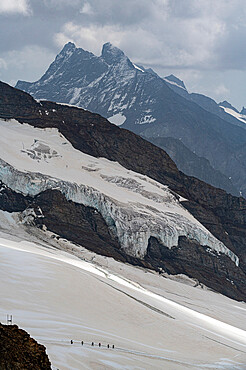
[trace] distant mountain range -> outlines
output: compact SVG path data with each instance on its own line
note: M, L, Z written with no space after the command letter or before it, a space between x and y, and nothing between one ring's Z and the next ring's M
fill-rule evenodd
M231 113L231 109L217 104L214 100L199 94L189 94L181 81L172 75L162 79L152 70L133 64L123 52L109 43L103 45L102 52L99 57L68 42L57 56L46 72L39 81L33 83L18 81L16 87L29 93L37 99L46 99L78 106L106 117L110 122L132 131L144 137L168 151L173 159L178 160L178 165L181 170L189 174L197 177L215 186L220 187L233 194L246 194L246 166L245 162L246 148L246 133L244 121L244 110L240 113Z
M188 93L183 81L182 81L173 75L171 75L164 78L164 80L168 83L170 88L177 93L182 96L189 100L194 102L209 112L215 114L219 117L226 121L242 128L246 129L246 112L244 106L240 112L228 102L224 101L218 104L212 99L202 94L192 93Z

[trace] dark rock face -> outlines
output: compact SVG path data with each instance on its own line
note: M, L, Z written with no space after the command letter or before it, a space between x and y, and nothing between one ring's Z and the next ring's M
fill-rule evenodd
M40 104L36 102L26 94L0 82L0 117L15 118L21 122L25 122L37 127L56 127L72 144L75 148L96 157L103 157L118 162L126 168L148 176L163 184L168 185L170 189L187 199L183 204L199 221L240 258L240 271L245 274L246 270L246 200L231 195L222 190L179 172L175 164L163 150L129 131L116 127L100 116L81 109L64 106L45 101ZM69 223L68 216L70 211L74 216L74 220L87 214L86 220L90 225L92 238L97 237L93 233L97 223L103 225L103 221L89 221L93 211L85 211L82 207L72 204L68 206L69 211L62 212L63 206L56 206L56 202L63 204L64 200L60 195L52 195L46 194L55 210L54 215L43 195L41 196L42 204L36 199L37 204L44 208L47 217L45 222L52 231L60 233L65 237L71 238L73 234L77 235L75 241L81 244L84 237L83 222L81 221L80 230L76 230L76 226L73 221L66 235L59 224ZM110 253L115 253L115 258L121 254L116 242L108 239L110 232L103 231L105 226L101 226L103 230L97 231L102 247L105 239L110 246ZM218 280L214 275L217 270L213 264L209 263L208 268L212 277L210 286L213 286L213 279L215 289L223 291L224 281L222 278L220 290ZM236 297L235 287L231 282L231 294L228 287L226 295ZM237 299L242 299L242 289L237 281L238 294ZM234 267L227 265L229 279ZM147 261L135 262L131 258L131 263L146 265ZM181 268L169 270L176 274ZM245 276L240 275L243 284L245 284ZM231 280L236 281L235 272ZM157 265L156 259L153 267ZM91 242L92 248L96 247ZM190 275L194 273L190 271Z
M57 190L47 190L34 197L25 196L12 190L1 182L2 189L4 187L4 195L2 198L0 192L0 209L4 211L13 212L21 212L33 209L36 216L32 216L31 224L41 228L44 226L50 231L55 233L61 237L71 241L101 255L112 257L121 262L126 262L144 267L152 268L150 263L128 255L121 249L117 237L111 231L100 213L94 208L86 206L67 200L63 194Z
M178 246L170 249L159 243L157 239L153 237L150 237L147 252L145 260L151 263L153 266L161 268L170 274L184 274L190 277L195 278L201 283L202 283L216 291L217 291L234 299L245 300L246 294L245 275L241 269L235 266L228 256L218 254L214 251L184 237L179 237L179 241Z
M147 69L137 70L132 63L122 51L108 43L103 46L102 54L98 57L80 48L76 48L74 44L68 43L58 55L45 74L39 81L32 83L20 81L15 86L28 92L38 99L46 99L76 105L100 114L115 123L120 118L121 127L128 129L147 138L160 137L171 137L181 141L188 148L199 156L206 158L214 169L218 171L231 180L239 195L240 190L244 196L246 192L246 169L244 159L237 155L237 151L246 144L246 135L245 124L228 114L213 100L200 94L189 94L185 88L184 84L174 76L168 76L165 80ZM232 191L222 179L220 183L226 191ZM185 168L181 167L181 171L185 172ZM198 175L193 171L192 175Z
M40 227L44 225L51 231L69 240L97 253L107 256L111 256L121 261L126 262L127 258L124 252L120 250L120 246L117 238L112 234L100 213L95 209L91 207L87 207L81 204L76 203L67 200L63 194L57 190L47 190L34 197L33 202L29 205L38 213L39 207L42 211L42 215L45 217L37 217L35 220L36 225Z
M31 197L25 197L19 193L14 192L8 187L0 181L0 209L4 211L13 212L24 211L28 205L30 203Z
M32 339L28 333L21 329L19 329L17 325L4 325L0 323L0 369L3 370L47 370L51 370L51 364L46 353L45 347L39 344L33 339Z

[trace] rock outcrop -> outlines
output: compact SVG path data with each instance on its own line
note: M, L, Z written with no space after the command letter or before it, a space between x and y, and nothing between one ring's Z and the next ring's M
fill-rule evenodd
M46 350L44 346L37 343L27 332L22 329L19 329L17 325L4 325L0 323L0 369L3 370L51 370L51 364L47 355Z

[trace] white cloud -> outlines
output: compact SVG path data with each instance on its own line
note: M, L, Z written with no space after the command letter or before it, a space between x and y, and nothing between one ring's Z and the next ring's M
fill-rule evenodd
M223 35L225 31L224 24L216 19L199 19L195 18L191 21L186 19L182 20L173 19L172 22L164 22L159 19L160 14L156 14L156 18L148 21L145 20L144 24L140 24L123 27L118 24L109 24L101 25L96 23L86 26L73 22L69 22L65 24L59 33L55 34L54 38L56 43L61 47L66 42L72 40L76 45L98 54L103 43L109 41L124 50L126 54L137 62L147 65L168 67L171 66L176 68L181 67L187 67L194 68L194 66L201 68L213 63L215 58L215 50L217 43Z
M214 92L216 96L228 96L230 91L224 84L219 84L221 85L218 85Z
M0 68L1 66L1 61L3 61L4 70L1 70L1 79L7 82L12 84L16 83L18 79L32 81L39 79L46 69L48 65L52 62L54 58L54 54L49 51L48 49L34 45L29 45L19 50L14 50L4 53L0 58ZM11 71L11 79L5 78Z
M98 54L103 43L109 41L124 50L126 54L137 62L156 67L190 68L195 69L212 69L220 63L218 50L228 32L227 20L236 8L225 0L219 0L215 3L211 0L172 0L132 1L126 0L120 3L110 0L88 0L83 3L81 13L84 18L83 22L73 21L67 22L53 38L60 47L65 42L70 40L74 41L76 45ZM90 15L90 20L85 17Z
M49 8L61 8L59 9L66 7L75 7L80 5L81 4L81 0L41 0L44 1L45 6Z
M57 45L61 47L68 41L72 41L78 46L93 52L99 56L102 44L108 41L112 42L116 46L120 46L120 41L124 36L125 32L118 27L106 26L98 26L92 25L88 27L84 27L76 24L72 22L67 22L64 26L61 32L54 35L54 40Z
M6 61L2 58L0 58L0 70L4 70L7 69L7 65Z
M85 2L82 7L80 11L81 14L85 14L89 15L93 14L93 11L91 5L87 2Z
M25 15L30 15L31 13L31 9L28 0L1 0L0 3L0 14L3 13L11 14L18 13Z

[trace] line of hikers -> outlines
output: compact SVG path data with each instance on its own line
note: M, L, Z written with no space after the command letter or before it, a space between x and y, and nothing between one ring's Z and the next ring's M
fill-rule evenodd
M91 346L94 346L96 344L93 342L92 341ZM103 345L99 342L98 345L100 347ZM72 340L69 342L72 344L75 342ZM84 345L84 341L81 341L81 345ZM111 345L107 344L107 348L110 348L110 346ZM113 343L112 348L113 350L115 347Z

